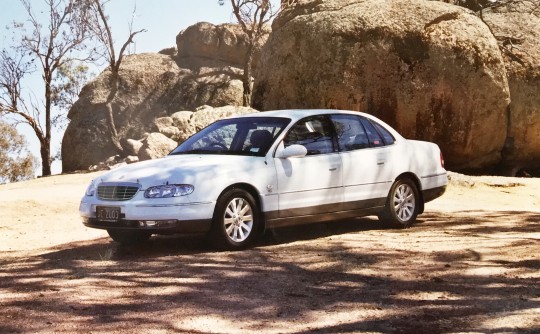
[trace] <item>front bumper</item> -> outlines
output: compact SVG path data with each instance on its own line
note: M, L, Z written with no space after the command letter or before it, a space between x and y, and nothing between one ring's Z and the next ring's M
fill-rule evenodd
M199 233L205 233L209 231L211 226L211 219L199 220L129 220L121 219L115 222L106 221L102 221L95 218L83 217L83 224L88 227L92 228L112 230L135 230L148 231L154 234L171 234L180 233L184 234Z
M152 202L145 200L115 201L105 201L97 199L93 197L84 197L80 203L79 212L85 226L93 228L103 229L128 230L142 230L158 234L185 233L204 233L210 230L211 222L215 205L213 202L197 203L189 203L176 201L173 199L169 199L161 201L152 200ZM97 206L120 208L120 218L115 221L99 220L96 215Z

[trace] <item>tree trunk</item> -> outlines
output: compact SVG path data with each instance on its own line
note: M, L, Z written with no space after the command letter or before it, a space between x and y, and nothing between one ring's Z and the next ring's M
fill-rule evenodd
M113 109L112 106L112 101L111 103L110 101L106 103L107 117L107 122L109 127L110 133L110 137L111 141L115 148L118 154L122 156L124 152L119 140L114 119Z
M251 106L252 90L252 85L251 81L252 73L252 63L255 47L254 43L250 43L247 50L245 60L243 78L243 106L249 107Z
M51 139L52 123L51 125L52 92L51 86L52 80L52 72L50 66L47 65L44 69L45 87L45 132L42 140L40 137L41 150L40 150L42 161L42 176L51 176Z
M50 139L48 142L46 139L41 142L40 152L42 163L42 176L49 176L52 174L51 171L51 164L50 143Z
M119 81L119 64L110 64L111 69L110 84L111 89L108 95L105 107L107 112L107 124L108 124L111 143L114 145L116 152L121 156L125 155L119 139L115 121L114 116L112 104L115 97L118 91Z

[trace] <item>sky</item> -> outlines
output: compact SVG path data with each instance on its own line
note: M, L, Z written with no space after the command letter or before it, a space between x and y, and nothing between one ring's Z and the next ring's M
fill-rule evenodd
M133 30L147 29L146 32L136 35L134 53L157 52L165 48L175 46L177 33L198 22L204 21L216 24L235 22L231 9L230 3L226 0L224 6L218 5L218 0L110 0L105 7L110 20L111 27L116 44L120 46L127 39L129 32L129 23L133 16ZM9 39L5 27L14 21L21 22L27 18L26 13L19 0L0 0L0 44L0 49L4 48ZM25 136L31 151L35 156L39 158L39 144L35 135L29 127L24 125L20 125L16 128ZM53 133L53 141L52 150L53 154L59 150L63 133ZM57 161L52 166L53 174L61 173L61 162ZM44 0L31 0L32 5L36 8L44 4ZM28 84L28 89L33 89L32 84ZM41 174L40 167L36 172Z

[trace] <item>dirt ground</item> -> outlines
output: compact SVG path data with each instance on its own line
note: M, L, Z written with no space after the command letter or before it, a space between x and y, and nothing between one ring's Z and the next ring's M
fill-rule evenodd
M173 237L153 237L149 243L137 248L126 248L112 242L103 231L84 228L78 216L78 202L89 181L99 173L56 176L0 186L0 333L342 333L540 333L540 179L452 176L451 186L443 197L426 205L426 211L412 228L401 230L385 229L372 217L346 221L277 230L267 234L254 248L239 252L214 252L199 238Z

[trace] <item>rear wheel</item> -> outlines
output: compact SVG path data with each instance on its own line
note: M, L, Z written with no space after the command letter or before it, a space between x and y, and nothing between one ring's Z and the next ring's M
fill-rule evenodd
M404 228L408 227L414 223L418 214L420 205L420 199L417 187L413 181L409 179L400 179L394 183L388 196L384 211L380 214L379 219L393 227L400 228Z
M126 245L134 245L143 243L149 240L151 233L144 231L119 230L118 230L107 230L110 237L115 241L121 244Z
M214 214L212 228L210 232L210 238L213 245L218 249L231 250L243 249L253 242L257 236L261 225L260 213L255 200L251 194L241 189L231 189L223 194L218 200Z

